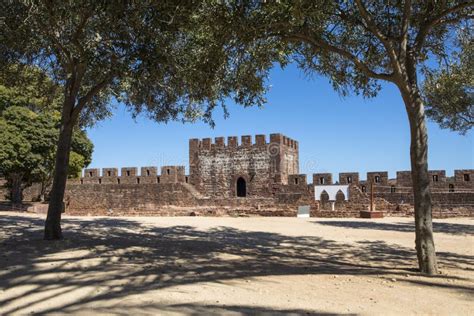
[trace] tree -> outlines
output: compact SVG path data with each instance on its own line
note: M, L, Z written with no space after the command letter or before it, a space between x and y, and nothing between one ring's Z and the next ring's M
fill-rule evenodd
M36 67L23 67L17 63L4 67L0 73L0 113L8 107L15 106L25 107L37 113L45 111L51 111L60 109L61 97L58 87L45 73Z
M39 163L40 158L32 152L30 143L25 136L29 136L28 133L19 133L17 127L3 117L0 120L0 129L2 132L0 135L0 168L1 172L6 178L11 189L11 201L16 204L21 203L22 199L22 189L21 187L24 176L23 172L31 170ZM28 110L23 111L22 109L13 108L6 113L9 121L12 120L18 123L27 122L32 118L28 116Z
M427 104L427 116L436 122L442 127L457 131L462 134L466 134L474 125L474 44L472 30L470 34L464 34L459 38L461 50L454 53L454 58L447 61L445 66L439 69L427 72L425 81L423 87L426 106Z
M54 165L54 158L58 133L59 119L48 112L38 114L25 107L10 106L0 114L0 129L2 133L0 137L0 173L4 175L11 190L11 199L13 203L18 204L22 202L22 190L34 182L38 182L42 185L41 194L43 196L50 183ZM78 172L90 162L92 151L92 145L84 132L79 130L74 132L73 143L74 143L72 155L76 158L72 161L70 177L77 176Z
M70 157L68 165L68 179L72 179L80 177L82 169L88 166L91 162L93 150L93 144L84 131L78 128L74 128L72 138ZM54 141L48 151L45 151L42 156L41 164L35 173L32 181L37 182L41 185L39 200L44 202L47 191L50 190L54 174L54 167L57 141L59 132L59 128L60 122L58 116L53 120L54 126Z
M448 56L456 57L452 48L460 47L450 39L458 32L464 22L466 29L472 28L473 1L369 1L357 0L323 1L288 1L210 2L208 11L212 13L213 31L231 39L228 43L244 45L252 41L261 47L260 55L286 56L278 58L284 62L294 61L306 74L321 74L329 78L335 90L344 95L353 92L368 97L375 97L381 88L380 82L387 82L397 87L404 103L410 126L411 139L410 156L415 209L416 247L420 271L429 274L437 273L435 247L433 238L430 181L428 171L428 140L425 107L419 73L433 63L439 69L439 63ZM459 83L470 79L459 76ZM283 49L281 43L287 44Z
M266 88L260 83L267 72L258 69L262 64L255 65L244 59L240 59L243 51L226 49L220 38L210 36L209 27L210 19L205 24L197 23L210 13L204 10L202 1L57 1L53 0L36 2L15 0L8 3L2 2L0 21L4 23L0 31L1 62L6 65L14 63L33 65L43 70L61 86L64 96L61 108L61 124L56 157L54 176L44 234L44 239L62 239L62 233L60 223L73 129L77 122L84 126L106 117L110 112L110 99L115 98L129 106L135 115L144 112L157 121L164 122L177 119L186 120L202 119L212 124L211 112L216 106L223 105L223 100L228 97L245 106L263 104L262 92Z
M7 154L3 151L7 162L17 158L18 165L14 168L22 171L16 173L16 178L10 171L9 184L12 190L11 196L14 203L21 203L23 189L34 182L39 183L41 187L39 199L44 200L46 191L50 188L53 174L56 149L56 143L58 136L60 121L59 112L62 100L59 87L39 69L35 67L24 67L17 64L10 66L0 74L0 116L5 110L15 107L21 107L25 110L11 109L14 113L19 113L20 117L14 117L7 112L4 118L10 129L14 127L16 133L13 138L3 137L3 143L8 145L4 150L10 146L17 147L14 143L20 139L29 143L29 155L14 158L13 153ZM73 133L72 146L72 154L75 158L69 165L70 170L69 177L77 177L80 170L90 164L93 149L93 145L83 130L75 128ZM41 158L33 163L25 161L32 157ZM23 119L31 124L17 124L19 119ZM32 128L39 128L37 131Z
M50 147L54 147L54 124L26 108L14 106L5 110L0 117L0 129L2 133L0 137L0 171L6 178L11 189L11 201L16 204L22 202L22 191L25 186L31 184L42 164L43 158L47 153Z

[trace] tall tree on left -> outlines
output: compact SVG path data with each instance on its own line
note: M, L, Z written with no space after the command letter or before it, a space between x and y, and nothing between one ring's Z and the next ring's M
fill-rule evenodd
M58 86L53 83L41 70L35 67L21 67L15 63L0 73L0 120L2 124L0 139L0 173L7 181L7 185L10 190L9 197L14 204L21 204L23 200L23 190L34 183L40 185L39 195L32 198L44 201L47 193L51 186L54 168L57 140L59 132L60 118L60 112L62 101L62 95ZM73 133L71 159L69 163L69 178L77 178L81 170L91 162L93 146L84 130L76 127Z
M79 122L82 126L94 123L110 114L110 100L115 99L128 105L135 115L143 111L157 121L202 119L212 123L211 112L228 97L245 106L264 104L263 92L266 88L261 79L266 77L268 67L260 67L272 63L271 59L258 53L258 45L251 44L247 47L226 48L223 44L224 39L214 37L204 22L213 23L208 19L199 19L206 13L200 1L63 1L55 0L39 1L13 0L0 2L0 15L0 71L8 64L16 63L34 65L42 69L62 87L64 96L61 111L61 123L56 156L54 176L44 234L44 238L50 240L63 238L60 223L67 177L73 127Z

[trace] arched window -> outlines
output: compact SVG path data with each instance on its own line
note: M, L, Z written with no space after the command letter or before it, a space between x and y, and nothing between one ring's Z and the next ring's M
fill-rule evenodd
M345 200L345 196L343 192L340 189L336 194L336 199L335 204L336 208L338 208L342 207Z
M241 177L239 177L236 184L236 189L237 197L246 197L247 194L246 183L245 179Z
M329 209L329 197L328 193L324 190L323 190L320 195L320 203L321 209L325 210Z

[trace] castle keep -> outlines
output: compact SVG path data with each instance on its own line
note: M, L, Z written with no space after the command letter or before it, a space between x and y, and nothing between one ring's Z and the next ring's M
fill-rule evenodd
M371 189L375 198L375 209L391 214L412 216L413 210L413 199L411 175L410 171L398 171L395 179L390 179L386 171L368 172L364 181L357 172L342 172L335 179L331 173L314 173L309 184L305 174L299 174L299 142L280 134L272 134L268 137L264 135L233 137L222 137L189 140L189 174L185 174L185 166L163 166L160 171L155 167L142 167L139 172L137 167L116 168L86 169L82 178L68 181L65 202L65 213L77 215L150 215L156 216L185 215L227 215L296 216L298 206L310 206L311 215L328 217L359 216L359 211L369 209ZM447 177L445 170L430 170L430 176L434 216L472 216L474 212L474 169L455 170L454 177ZM26 200L35 196L34 188L24 193Z
M298 142L280 134L271 134L268 143L264 135L256 135L254 143L251 136L242 136L240 144L237 137L228 137L226 145L223 137L217 137L214 143L208 138L202 140L191 139L189 145L190 182L203 194L215 197L233 197L272 196L274 185L287 184L289 175L298 174L299 170L298 155Z

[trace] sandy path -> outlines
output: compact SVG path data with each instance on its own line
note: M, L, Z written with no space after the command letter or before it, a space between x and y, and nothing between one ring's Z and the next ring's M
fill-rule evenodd
M57 313L130 315L135 314L304 314L308 313L417 314L474 315L474 221L470 219L455 219L437 220L435 224L438 259L442 274L436 277L420 277L415 271L414 233L412 220L404 218L389 218L377 220L269 218L204 218L200 217L148 218L94 218L64 217L65 240L60 242L46 242L41 239L42 218L36 215L0 211L0 314Z

